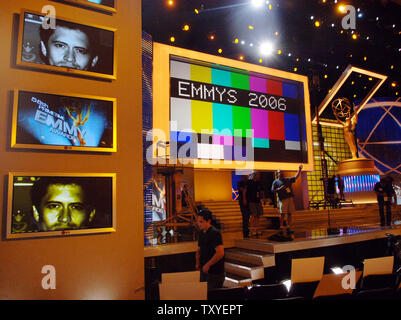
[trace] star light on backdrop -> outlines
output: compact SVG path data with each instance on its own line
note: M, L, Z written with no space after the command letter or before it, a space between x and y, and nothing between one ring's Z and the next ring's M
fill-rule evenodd
M376 95L389 97L398 95L401 81L401 25L400 21L401 7L399 0L362 0L356 1L318 0L305 0L301 1L285 0L266 1L258 0L142 0L142 16L143 30L152 35L154 41L203 52L306 75L310 80L311 101L313 105L319 104L344 70L349 64L376 72L388 75L388 79ZM356 10L356 29L342 29L342 20L348 12L345 5L352 5ZM354 87L362 90L364 86L357 81ZM267 38L271 44L265 44Z

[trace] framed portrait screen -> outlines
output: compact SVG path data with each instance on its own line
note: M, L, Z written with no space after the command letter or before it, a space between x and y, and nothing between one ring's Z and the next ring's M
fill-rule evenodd
M115 189L116 183L116 174L58 174L21 173L9 173L9 186L7 220L7 238L23 238L57 236L80 234L103 233L116 231Z
M63 0L66 2L77 4L88 7L98 9L103 11L115 13L117 11L116 8L116 1L118 0Z
M29 12L24 10L21 14L18 42L17 65L32 68L50 71L107 79L116 79L115 44L115 35L116 29L106 27L84 24L79 23L71 20L66 20L57 16L52 26L51 20L41 13Z
M63 150L107 152L113 152L117 151L116 142L116 98L61 94L52 94L28 91L14 90L13 122L11 147L16 148Z

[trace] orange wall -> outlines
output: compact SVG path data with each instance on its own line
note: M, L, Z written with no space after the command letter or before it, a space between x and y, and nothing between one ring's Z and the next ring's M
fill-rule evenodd
M59 3L39 0L14 0L12 1L0 1L0 38L3 46L0 55L0 201L2 209L0 251L0 299L144 299L144 274L142 177L141 46L141 0L118 1L118 14L108 15ZM117 173L117 232L108 234L86 235L9 241L5 240L5 221L7 206L7 176L9 171L38 172L58 172ZM118 152L111 154L84 153L74 152L18 150L10 149L12 102L12 88L48 92L56 91L115 97L117 98ZM117 45L118 79L111 82L107 81L91 80L17 68L13 66L18 27L15 23L15 16L24 8L40 12L43 5L54 5L59 16L99 25L117 27ZM56 269L56 290L43 290L41 286L42 277L41 270L44 265L53 265Z
M231 171L204 170L195 170L194 175L194 183L195 201L204 201L208 200L223 201L228 201L232 200L232 184Z

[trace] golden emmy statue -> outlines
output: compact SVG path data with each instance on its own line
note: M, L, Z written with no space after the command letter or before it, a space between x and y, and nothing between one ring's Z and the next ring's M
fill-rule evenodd
M332 101L332 109L335 116L338 122L343 125L345 139L349 147L350 151L352 155L352 159L358 158L357 153L356 135L357 113L354 106L352 106L350 101L346 98L340 98Z
M357 109L353 105L347 98L338 98L332 102L332 110L338 122L343 126L345 138L353 158L342 161L338 163L338 174L342 176L371 175L376 175L377 171L374 165L374 160L362 158L358 158L356 136L356 126L358 119Z
M83 107L82 106L80 102L71 100L66 103L64 103L64 107L67 112L68 116L73 120L73 123L76 128L78 128L85 125L85 124L88 120L90 115L90 106L88 106L87 111L85 117L84 114L85 108ZM76 132L78 133L78 137L80 144L80 146L85 146L86 142L82 136L80 129ZM73 115L76 114L76 116Z

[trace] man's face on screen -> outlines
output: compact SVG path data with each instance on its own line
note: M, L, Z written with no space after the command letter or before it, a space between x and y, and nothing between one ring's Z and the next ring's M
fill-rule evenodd
M34 216L36 220L41 222L43 231L50 231L70 229L78 229L85 225L86 222L92 220L96 211L91 209L84 203L84 193L81 186L74 184L63 185L59 184L49 185L46 195L42 198L39 209L34 207Z
M55 66L71 68L81 70L87 70L94 67L97 63L98 57L92 58L90 52L90 44L88 36L82 31L61 26L56 28L54 32L50 37L46 47L42 42L42 51L44 55L48 57L49 64Z

